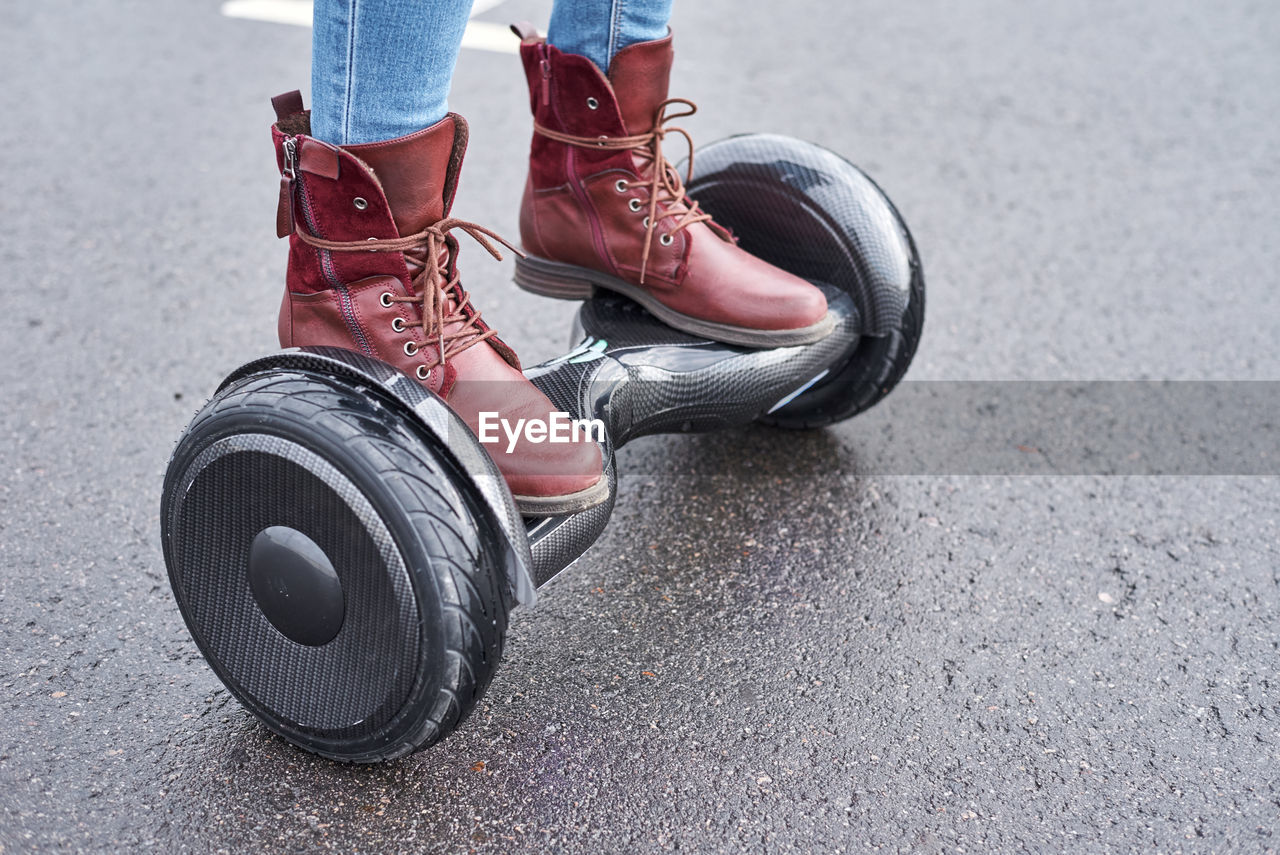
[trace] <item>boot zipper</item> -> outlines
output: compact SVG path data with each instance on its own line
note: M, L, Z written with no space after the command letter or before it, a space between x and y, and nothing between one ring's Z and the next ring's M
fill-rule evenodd
M587 217L591 229L593 242L598 258L605 263L614 275L618 273L607 250L600 221L599 216L585 190L581 185L581 180L576 171L576 149L572 146L566 144L566 171L568 175L571 191L577 199Z
M317 249L323 275L330 288L337 294L339 307L345 323L353 339L367 356L377 357L357 321L349 292L346 286L338 276L334 267L331 252ZM324 237L317 228L311 202L305 182L298 179L296 147L298 140L294 137L287 137L284 142L286 169L293 177L289 179L291 184L296 184L302 218L309 232L317 237Z
M281 176L280 191L277 212L277 236L281 238L286 237L294 233L296 227L294 218L293 199L293 191L296 178L296 141L292 138L287 138L283 144L285 165Z
M549 60L546 55L545 43L539 46L542 55L540 60L541 80L541 93L543 106L549 105L550 101L550 89L551 65Z
M593 244L598 256L616 276L617 271L607 250L598 214L580 184L579 178L576 174L575 147L565 144L565 169L571 191L584 211L591 227ZM538 45L542 83L542 104L550 107L550 91L551 65L546 43L542 42ZM558 123L563 124L557 111L553 107L552 112Z

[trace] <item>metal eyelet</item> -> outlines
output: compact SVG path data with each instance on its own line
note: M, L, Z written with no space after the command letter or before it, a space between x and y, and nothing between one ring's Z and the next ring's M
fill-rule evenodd
M586 104L589 109L594 110L598 108L599 104L596 98L592 97L588 97L586 100Z
M615 182L615 188L617 192L622 193L626 192L629 188L629 184L626 179L620 179Z
M380 304L385 308L390 308L393 304L392 298L393 296L391 292L383 292L380 297Z
M664 246L669 246L673 243L674 239L671 234L665 233L659 237L660 244Z
M418 345L414 341L409 341L404 344L403 350L405 354L410 357L416 355L419 349Z
M393 319L391 326L393 330L398 333L403 332L406 328L406 323L403 318L397 317Z
M425 382L430 378L431 371L424 365L419 365L416 370L416 375L419 380Z
M648 229L650 225L650 216L646 215L643 221L643 227Z
M631 211L635 212L639 212L643 206L641 202L638 198L632 198L628 204Z
M362 197L354 197L353 202L355 208L362 211L368 208L368 204L367 200Z

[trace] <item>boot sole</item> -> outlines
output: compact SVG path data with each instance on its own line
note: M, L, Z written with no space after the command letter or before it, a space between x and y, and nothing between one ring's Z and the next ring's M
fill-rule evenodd
M512 494L517 508L522 515L535 516L556 516L580 512L600 504L607 500L609 496L608 479L602 474L599 480L592 486L568 495L544 497Z
M835 327L834 319L829 311L820 321L807 327L784 330L761 330L698 319L670 309L643 289L611 275L579 266L528 256L516 258L514 280L518 287L529 292L558 299L576 300L590 299L600 287L633 299L664 323L678 330L728 344L757 348L771 348L811 344L825 338Z

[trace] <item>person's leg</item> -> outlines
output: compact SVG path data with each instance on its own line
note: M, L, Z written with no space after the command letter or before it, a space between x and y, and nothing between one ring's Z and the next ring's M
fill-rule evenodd
M315 0L314 110L308 117L300 92L285 93L272 100L278 119L272 130L282 181L276 233L290 238L290 254L278 329L282 347L328 346L344 348L389 363L440 397L475 431L486 413L550 423L556 406L520 372L517 356L483 320L457 274L458 232L469 234L496 254L488 238L504 241L482 227L449 216L469 136L464 118L447 110L446 98L472 0ZM600 447L583 436L566 443L532 443L526 438L487 447L521 511L535 516L569 513L609 500Z
M674 41L666 22L671 0L557 0L548 38L540 38L530 24L516 25L534 120L529 176L519 211L524 256L516 260L515 282L527 291L554 297L582 300L602 288L629 296L665 323L689 333L737 345L771 347L807 344L827 336L835 325L823 295L814 285L749 255L687 193L662 144L684 130L669 125L670 120L693 114L693 103L667 95Z
M434 124L446 116L448 92L473 0L315 0L312 67L312 133L316 138L338 145L368 143L401 137Z
M617 52L632 44L660 39L666 36L673 0L555 0L548 32L548 42L565 53L586 56L602 70L606 70Z

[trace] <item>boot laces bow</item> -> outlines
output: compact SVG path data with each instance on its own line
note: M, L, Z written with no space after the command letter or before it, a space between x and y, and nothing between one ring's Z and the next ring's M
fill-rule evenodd
M639 160L640 181L621 182L618 188L645 187L649 188L649 204L641 256L640 283L644 283L654 233L659 222L658 207L663 206L662 217L676 215L676 223L663 234L664 239L699 222L704 222L729 240L729 233L713 221L711 214L700 209L697 201L688 198L685 183L691 180L694 157L694 144L688 131L680 126L667 126L669 121L692 116L698 108L692 101L682 98L668 98L657 106L653 130L644 133L618 137L589 137L572 135L544 127L535 121L534 130L538 134L563 143L585 148L609 150L630 150ZM689 152L684 178L663 155L663 141L669 133L684 136ZM688 108L678 112L667 112L673 104Z

